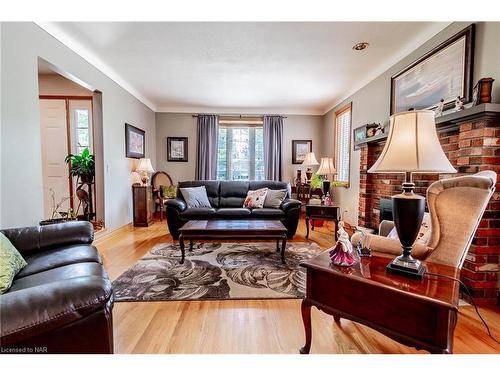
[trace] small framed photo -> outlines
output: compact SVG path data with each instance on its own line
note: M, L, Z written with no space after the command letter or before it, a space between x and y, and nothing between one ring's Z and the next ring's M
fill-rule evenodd
M125 123L125 141L126 157L139 159L145 157L145 131L134 126L129 124Z
M188 137L167 137L167 161L172 162L177 162L175 161L184 162L188 161Z
M365 140L366 138L366 127L364 126L363 126L353 129L353 135L354 143L353 141L354 149L354 150L358 150L360 149L359 142L361 142Z
M312 152L312 140L292 140L292 164L302 164L302 163L305 159L307 153Z

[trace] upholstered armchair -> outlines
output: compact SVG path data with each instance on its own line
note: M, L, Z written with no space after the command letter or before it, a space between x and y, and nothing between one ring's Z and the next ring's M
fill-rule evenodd
M497 177L494 171L484 171L473 175L463 176L437 181L430 185L427 191L427 202L431 219L431 234L429 240L426 244L416 242L412 251L412 256L418 259L452 266L461 268L470 245L486 207L494 191ZM381 252L396 255L400 255L402 251L399 241L385 237L394 226L393 222L384 221L380 223L379 235L368 234L362 235L358 232L352 236L351 241L355 246L361 241L362 246L376 252Z

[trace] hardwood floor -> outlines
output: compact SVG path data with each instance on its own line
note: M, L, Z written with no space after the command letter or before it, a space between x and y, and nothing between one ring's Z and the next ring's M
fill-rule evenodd
M300 300L231 300L226 301L160 302L118 302L114 308L114 336L116 353L278 353L296 354L305 341L300 310ZM402 345L367 327L343 319L338 326L332 317L313 308L312 318L313 334L311 353L424 353ZM146 228L128 227L95 242L103 258L107 271L113 280L132 265L157 243L171 242L173 238L166 232L166 223L156 221L153 226ZM454 353L500 353L500 347L486 333L472 306L461 306L459 313L458 323L455 332ZM329 223L324 227L315 229L308 240L317 242L323 249L333 245L333 225ZM500 307L482 308L480 310L495 337L500 337ZM306 241L304 220L302 218L294 242Z

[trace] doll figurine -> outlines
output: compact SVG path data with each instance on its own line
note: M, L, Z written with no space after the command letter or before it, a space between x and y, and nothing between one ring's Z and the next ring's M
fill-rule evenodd
M339 227L338 232L338 240L334 247L329 251L329 254L331 261L334 265L345 266L351 266L359 261L359 257L357 253L353 248L347 233L344 229L344 225L343 221L339 221L338 225Z

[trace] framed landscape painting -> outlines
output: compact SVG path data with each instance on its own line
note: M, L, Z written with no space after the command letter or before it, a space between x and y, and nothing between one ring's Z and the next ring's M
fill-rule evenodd
M173 161L188 162L188 137L167 137L167 161Z
M139 159L145 157L145 131L134 126L126 123L125 126L125 139L126 157Z
M312 140L292 140L292 164L302 164L302 163L305 159L307 153L312 152Z
M472 88L471 83L472 79L474 35L474 23L465 29L444 42L391 78L391 114L410 110L429 109L437 106L442 98L446 109L452 108L457 97L463 98L464 104L471 101Z

